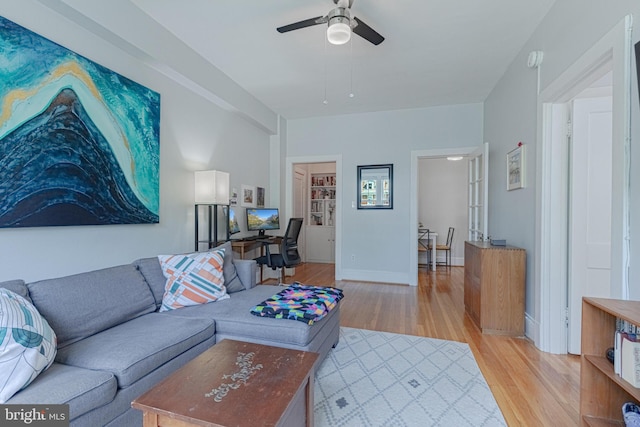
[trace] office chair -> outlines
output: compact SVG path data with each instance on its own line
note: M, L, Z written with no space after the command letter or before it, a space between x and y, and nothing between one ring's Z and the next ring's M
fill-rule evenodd
M301 261L300 255L298 251L298 239L304 218L290 218L285 234L280 244L280 253L271 254L270 245L274 245L274 241L264 240L257 240L262 243L265 250L265 255L254 259L261 268L265 265L274 270L280 269L280 284L284 284L285 273L284 269L298 265Z

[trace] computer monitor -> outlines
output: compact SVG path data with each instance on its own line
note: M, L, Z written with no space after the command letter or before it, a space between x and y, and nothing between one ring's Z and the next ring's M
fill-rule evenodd
M232 235L240 232L241 231L239 225L234 209L231 209L225 206L223 208L225 216L226 218L227 216L227 209L228 211L228 217L229 221L228 226L228 231L229 235Z
M247 226L248 231L258 231L260 235L264 235L266 230L276 230L280 229L279 216L279 212L278 208L246 208Z

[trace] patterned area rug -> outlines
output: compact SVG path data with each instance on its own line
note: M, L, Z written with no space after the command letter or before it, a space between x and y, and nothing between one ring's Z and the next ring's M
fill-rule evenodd
M467 344L452 341L342 327L339 345L332 350L316 373L314 396L315 426L320 427L355 426L474 426L506 426L503 416Z

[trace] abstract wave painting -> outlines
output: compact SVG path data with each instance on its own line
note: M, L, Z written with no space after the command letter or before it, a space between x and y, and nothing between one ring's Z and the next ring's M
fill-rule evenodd
M153 91L42 37L0 16L0 227L24 227L47 226L159 223L159 151L160 95Z

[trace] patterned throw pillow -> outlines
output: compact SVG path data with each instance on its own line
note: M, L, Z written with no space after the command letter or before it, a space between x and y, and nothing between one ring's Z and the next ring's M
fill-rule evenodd
M52 364L56 354L57 337L54 331L31 303L21 296L7 289L0 289L0 404L3 404L17 392L29 385L37 376Z
M158 255L164 276L167 278L160 312L196 305L229 298L224 283L223 267L224 249L219 249L214 251L184 255Z

